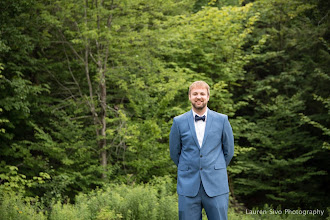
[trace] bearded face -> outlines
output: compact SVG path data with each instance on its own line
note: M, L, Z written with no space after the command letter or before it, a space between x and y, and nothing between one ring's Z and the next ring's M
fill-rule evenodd
M200 87L196 87L191 90L189 95L189 99L192 105L194 111L196 112L200 112L206 109L209 98L209 96L206 88Z

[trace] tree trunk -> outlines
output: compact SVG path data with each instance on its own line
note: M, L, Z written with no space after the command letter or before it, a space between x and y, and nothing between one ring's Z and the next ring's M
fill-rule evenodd
M101 165L103 168L102 178L106 178L107 164L107 160L106 141L106 83L104 70L103 69L102 74L99 85L100 91L101 109L101 113L100 117L101 121L101 127L102 125L100 132L100 143L99 143L101 158Z

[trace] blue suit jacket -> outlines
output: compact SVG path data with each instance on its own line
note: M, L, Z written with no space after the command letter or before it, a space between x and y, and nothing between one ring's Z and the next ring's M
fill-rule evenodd
M226 115L215 112L208 109L205 131L202 148L200 148L196 135L193 114L192 110L174 118L172 127L171 128L169 146L170 144L170 154L171 158L178 167L177 188L177 193L181 195L193 197L197 195L201 183L202 181L206 194L211 197L217 196L229 192L227 172L226 168L233 157L234 149L234 140L231 126Z

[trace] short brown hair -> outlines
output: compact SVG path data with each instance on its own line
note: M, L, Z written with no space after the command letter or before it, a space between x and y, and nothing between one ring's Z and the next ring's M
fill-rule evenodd
M193 82L189 87L189 90L188 95L190 95L191 90L196 87L201 87L207 89L207 93L209 97L210 95L210 88L208 84L204 81L197 81Z

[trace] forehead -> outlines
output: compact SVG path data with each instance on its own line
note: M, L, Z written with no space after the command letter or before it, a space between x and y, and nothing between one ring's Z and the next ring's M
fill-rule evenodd
M207 95L207 88L206 88L202 86L196 86L192 88L191 91L192 95L194 93L206 93Z

